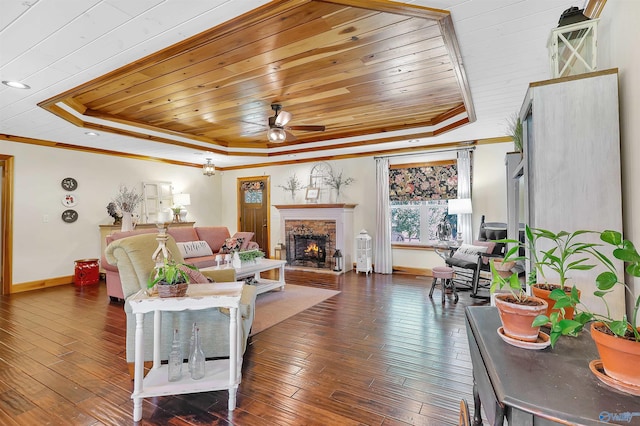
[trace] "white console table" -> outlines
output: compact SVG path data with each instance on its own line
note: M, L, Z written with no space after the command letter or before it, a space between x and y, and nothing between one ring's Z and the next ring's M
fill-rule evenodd
M239 306L243 282L203 284L190 285L185 297L160 298L156 295L150 297L143 289L129 301L136 318L135 348L134 387L132 398L134 403L133 416L134 422L142 419L142 399L148 397L192 393L227 389L229 393L228 410L235 410L237 389L241 379L242 356L240 350L241 342ZM202 310L214 307L224 307L230 309L229 338L230 358L206 361L204 379L194 380L189 376L187 364L183 364L183 377L177 382L168 382L168 365L161 365L160 355L162 311ZM153 367L143 379L144 357L144 345L143 324L144 314L154 311L154 336Z
M285 279L284 267L286 264L286 260L265 259L261 259L254 263L246 262L241 267L236 269L236 278L238 280L253 276L257 281L257 294L259 294L279 288L283 290L286 284ZM278 279L276 280L261 278L260 273L278 268ZM225 267L215 267L200 268L201 271L214 270Z

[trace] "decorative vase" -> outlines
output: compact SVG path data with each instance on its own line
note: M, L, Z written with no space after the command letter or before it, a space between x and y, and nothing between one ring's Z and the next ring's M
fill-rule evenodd
M495 294L495 302L503 326L504 334L511 338L527 342L537 342L540 327L531 327L533 321L537 316L546 312L547 304L544 300L533 297L528 297L526 299L537 303L528 305L515 303L511 300L515 298L510 294Z
M132 213L128 212L123 212L122 216L121 227L121 231L124 232L131 231L134 229L133 222Z
M180 380L182 376L182 371L183 357L182 353L181 344L178 335L178 330L174 328L174 333L172 345L171 350L168 361L168 381L173 382Z
M591 336L595 343L602 362L605 373L611 378L635 388L637 392L640 388L640 342L630 340L608 334L597 329L606 326L601 322L593 322L591 328Z
M560 285L550 284L542 284L538 283L531 286L532 290L534 296L539 298L545 300L548 304L547 310L545 316L550 317L551 313L557 311L561 311L558 309L552 309L554 304L555 304L555 300L550 299L549 296L552 290L556 288L560 288ZM564 318L570 320L574 318L574 307L565 307L565 313ZM565 286L565 293L570 293L571 288ZM545 289L544 286L552 287L552 289L550 290ZM578 289L578 296L580 297L581 293Z
M238 269L241 268L242 264L241 260L237 251L236 250L233 254L232 261L232 266L234 269Z
M194 337L194 350L189 359L191 378L197 380L204 378L205 374L205 356L201 344L201 338L198 327L196 327Z

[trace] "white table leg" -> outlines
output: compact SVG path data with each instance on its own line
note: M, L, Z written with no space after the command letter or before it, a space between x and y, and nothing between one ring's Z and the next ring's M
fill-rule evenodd
M285 273L284 264L281 264L279 268L279 278L278 278L281 285L280 286L280 290L284 290L285 284Z
M144 344L143 329L144 313L136 313L135 348L134 371L134 382L133 403L134 407L133 414L133 421L139 421L142 417L142 398L138 397L142 392L143 388L143 377L144 355Z
M160 368L161 364L160 355L161 336L162 318L162 311L155 310L154 313L154 331L153 362L152 369Z
M236 396L239 370L238 362L239 344L238 319L239 309L234 307L230 309L230 323L229 327L230 345L229 368L229 394L228 407L229 411L234 411L236 404Z

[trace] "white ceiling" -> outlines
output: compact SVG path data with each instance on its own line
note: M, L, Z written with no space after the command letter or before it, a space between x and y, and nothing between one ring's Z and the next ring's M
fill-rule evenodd
M55 116L37 106L40 102L235 17L268 2L262 0L1 0L0 9L0 80L19 80L31 86L31 90L19 90L0 85L0 134L24 137L197 164L205 163L205 157L212 157L218 167L227 167L292 160L285 155L263 156L232 156L207 154L205 146L201 151L106 133L93 137L85 135L85 130ZM550 79L547 43L551 29L555 27L562 12L572 6L584 7L584 0L416 0L405 3L449 10L454 24L477 118L476 122L427 140L396 142L378 145L374 149L382 150L505 136L507 118L519 110L529 82ZM370 152L374 148L367 146L327 151L318 150L296 156L296 161L312 157ZM383 136L403 135L402 131L387 133ZM310 145L322 146L325 142Z

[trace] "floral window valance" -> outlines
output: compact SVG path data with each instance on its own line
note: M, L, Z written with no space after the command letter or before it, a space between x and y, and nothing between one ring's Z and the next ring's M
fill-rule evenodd
M417 201L440 200L453 198L457 198L457 188L458 182L457 167L454 159L451 161L446 161L416 164L395 165L390 167L389 174L389 189L390 201Z

